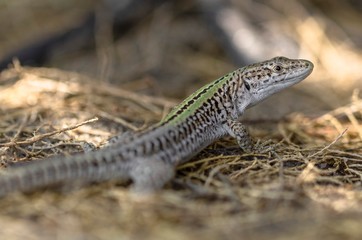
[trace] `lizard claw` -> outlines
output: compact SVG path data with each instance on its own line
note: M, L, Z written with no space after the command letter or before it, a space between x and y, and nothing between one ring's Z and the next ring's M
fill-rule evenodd
M270 152L275 150L276 144L274 144L272 140L269 140L262 142L259 140L254 144L253 148L253 152L262 154Z

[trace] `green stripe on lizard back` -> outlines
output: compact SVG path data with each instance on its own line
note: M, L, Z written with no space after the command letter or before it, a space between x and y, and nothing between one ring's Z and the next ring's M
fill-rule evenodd
M192 94L176 107L172 109L170 113L159 123L164 124L168 123L172 124L176 124L185 119L194 113L205 101L207 99L213 96L216 90L223 87L222 86L232 77L233 73L233 72L227 74L204 86L197 91Z

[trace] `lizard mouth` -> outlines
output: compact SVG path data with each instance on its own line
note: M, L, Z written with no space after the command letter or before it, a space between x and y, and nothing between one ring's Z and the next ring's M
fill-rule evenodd
M295 74L291 74L289 73L285 76L284 81L289 82L289 81L293 84L297 83L301 81L306 78L306 77L312 73L314 67L313 63L307 60L300 60L304 62L305 68Z

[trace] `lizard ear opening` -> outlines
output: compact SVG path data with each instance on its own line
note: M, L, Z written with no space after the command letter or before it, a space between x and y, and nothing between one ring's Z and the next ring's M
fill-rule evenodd
M244 84L247 90L250 91L250 85L245 81L244 80Z

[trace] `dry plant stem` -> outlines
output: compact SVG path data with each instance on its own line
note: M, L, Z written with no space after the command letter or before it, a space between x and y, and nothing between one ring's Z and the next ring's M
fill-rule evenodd
M204 185L205 187L209 187L211 183L214 179L213 179L216 175L220 173L220 170L226 167L228 165L224 164L222 165L220 165L212 169L208 176L207 177L207 178Z
M236 180L240 175L244 174L255 167L257 165L257 161L259 160L254 160L251 165L243 169L237 171L230 175L230 179L232 180Z
M139 128L135 126L123 119L119 117L116 117L106 112L99 110L98 109L97 114L104 118L114 121L114 122L119 124L125 127L134 131L138 131L139 129Z
M121 89L116 89L113 87L109 87L101 86L98 90L98 91L113 95L121 98L130 100L140 105L146 109L151 111L152 112L157 114L161 114L161 110L157 107L154 105L163 106L174 106L175 104L169 102L164 99L152 97L128 91Z
M351 109L350 109L346 111L346 114L348 118L352 124L355 128L359 135L359 137L362 141L362 128L361 123L360 125L357 119L354 115Z
M11 140L13 143L16 140L25 127L26 125L26 123L29 117L29 114L25 115L27 116L24 116L18 129L17 130L16 134L14 136Z
M362 154L353 153L339 150L330 149L329 151L328 149L329 152L342 155L345 156L354 157L356 158L352 160L354 161L358 161L362 162Z
M351 111L352 113L356 113L361 111L362 109L362 99L358 99L360 100L356 100L346 106L341 107L333 110L323 115L316 119L316 120L320 120L325 118L329 116L330 115L336 117L343 115L344 115L348 112L346 111Z
M131 100L138 103L140 102L150 110L159 112L159 110L152 106L149 105L152 104L159 106L165 107L172 107L176 105L177 103L176 101L168 100L164 98L149 96L133 92L118 88L110 87L103 87L102 85L101 89L97 89L104 92L109 93L114 96L120 97L122 98Z
M92 92L92 94L104 94L117 97L124 99L130 100L142 106L146 109L158 114L162 113L158 107L169 108L175 106L177 102L163 98L159 97L149 96L129 91L119 88L115 88L106 84L99 85L95 86L87 84L83 84L88 90L88 92ZM31 69L20 67L16 70L25 78L26 74L39 79L48 79L53 81L59 79L65 80L69 79L73 81L76 80L82 83L97 82L96 80L89 78L77 73L63 71L58 69L38 68L31 68Z
M329 144L319 151L313 154L308 156L308 158L311 158L316 156L322 153L326 150L328 149L338 141L345 133L348 129L347 127L342 133L338 135L336 139Z
M305 168L299 175L296 180L298 184L299 185L305 182L309 182L316 177L315 176L315 171L316 169L314 168L315 164L311 162L309 162Z
M330 114L328 114L324 116L324 120L325 119L331 122L337 130L337 131L342 132L343 130L343 124L334 116Z
M278 124L278 129L280 134L282 135L283 139L282 141L284 141L288 143L290 145L295 145L291 140L292 133L290 133L288 134L286 129L285 126L286 125Z
M351 172L351 173L356 175L359 176L361 182L362 180L362 173L360 171L352 169L353 168L348 168L347 171Z
M284 167L282 159L275 151L272 151L272 154L275 155L278 160L279 170L279 183L281 190L285 184L284 181Z
M323 123L323 120L327 119L333 123L338 131L342 131L343 127L341 123L340 123L338 119L342 116L346 116L352 124L353 126L356 130L358 134L360 139L362 139L362 127L357 118L354 114L361 114L362 110L362 100L358 98L356 94L355 93L352 97L352 101L349 105L338 108L316 119L316 121L322 121Z
M83 125L94 122L98 120L98 118L94 118L89 120L88 120L78 124L58 130L48 133L43 134L36 136L33 137L24 141L13 142L13 141L6 143L0 144L0 147L10 147L14 146L27 144L31 144L47 137L71 130L75 129Z
M43 150L52 149L65 146L82 146L82 144L77 143L73 143L59 142L59 143L51 145L52 146L44 146L40 147L36 146L31 147L36 150Z

